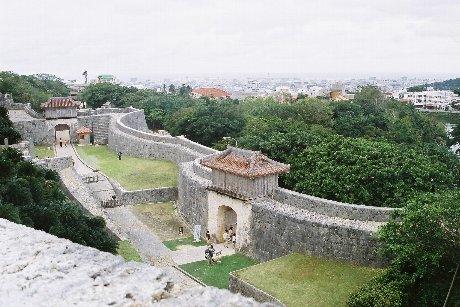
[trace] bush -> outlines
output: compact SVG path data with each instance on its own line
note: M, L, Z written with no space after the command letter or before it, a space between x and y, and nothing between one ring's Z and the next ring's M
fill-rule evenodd
M68 239L76 243L97 248L104 251L115 253L117 244L105 230L105 221L100 217L90 217L85 215L81 208L71 202L60 189L58 179L58 174L54 171L39 168L28 161L24 161L20 153L11 147L0 152L0 217L38 229L45 231L57 236Z

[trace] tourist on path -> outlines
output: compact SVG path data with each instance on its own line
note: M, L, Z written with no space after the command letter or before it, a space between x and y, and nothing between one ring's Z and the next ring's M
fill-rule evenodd
M224 243L224 247L228 248L229 246L229 244L231 240L231 238L229 234L227 229L226 228L223 235Z
M210 230L207 230L206 235L207 243L210 244L211 239L211 235L209 231Z
M60 147L62 148L62 142L63 142L61 137L59 140Z
M233 248L236 249L236 233L233 233L232 237L231 241L232 239Z

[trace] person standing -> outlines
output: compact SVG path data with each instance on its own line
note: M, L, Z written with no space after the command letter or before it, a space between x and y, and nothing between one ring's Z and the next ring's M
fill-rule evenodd
M64 139L64 146L67 147L67 141L68 143L67 139ZM61 145L61 147L62 147L62 146Z
M210 244L211 239L211 235L209 231L210 230L207 230L206 235L207 243Z
M230 238L231 239L227 229L226 228L223 235L224 243L224 247L227 248L228 248L230 242Z
M61 137L59 140L60 147L62 148L62 142L63 142Z
M236 248L236 233L233 233L231 241L232 241L233 247L235 250Z

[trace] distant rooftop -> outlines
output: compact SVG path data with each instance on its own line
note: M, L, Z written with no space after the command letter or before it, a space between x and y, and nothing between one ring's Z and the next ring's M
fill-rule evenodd
M193 94L197 94L201 96L204 96L214 98L225 98L230 97L230 94L227 92L223 90L215 88L195 88L197 89L193 89L192 92Z
M110 79L115 79L115 76L113 75L100 75L96 78L100 79L104 79L104 80L108 79L112 80Z
M253 178L271 175L289 171L290 166L282 163L277 162L269 158L257 151L246 150L233 147L230 147L222 152L205 157L201 160L201 164L209 168L253 179Z
M79 128L76 132L76 134L85 134L93 132L91 131L92 130L86 127L83 127Z

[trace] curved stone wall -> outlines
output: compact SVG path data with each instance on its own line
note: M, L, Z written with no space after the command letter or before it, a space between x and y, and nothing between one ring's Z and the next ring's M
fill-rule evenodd
M378 207L357 205L339 202L299 193L289 190L281 188L278 188L273 195L274 200L295 207L299 209L303 209L329 216L362 221L366 221L385 222L389 220L391 213L395 210L392 208L384 208Z

